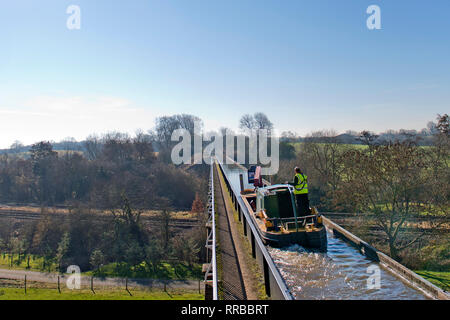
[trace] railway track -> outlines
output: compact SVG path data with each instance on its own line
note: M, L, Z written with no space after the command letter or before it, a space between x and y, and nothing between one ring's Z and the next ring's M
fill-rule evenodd
M0 212L0 219L10 219L22 221L33 221L41 219L41 213L30 212L21 210L20 211L10 210L12 211L4 210ZM199 221L195 219L170 219L169 226L180 228L191 228L195 227L199 225ZM141 218L143 222L148 223L158 222L161 220L157 217L142 216ZM99 214L95 216L95 220L110 220L112 216L108 215L101 215ZM67 218L68 214L60 213L55 213L50 214L56 218L63 219ZM93 218L90 215L89 219Z

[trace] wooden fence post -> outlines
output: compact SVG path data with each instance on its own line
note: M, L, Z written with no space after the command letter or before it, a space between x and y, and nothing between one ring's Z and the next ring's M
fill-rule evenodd
M126 290L129 295L132 296L132 295L128 288L128 278L126 278Z
M93 293L94 295L95 293L93 283L94 278L92 275L91 280L91 290Z
M27 277L25 274L24 282L24 286L25 294L27 294Z
M57 281L58 288L58 292L61 293L60 286L60 277L58 274L58 280L57 278L58 282Z

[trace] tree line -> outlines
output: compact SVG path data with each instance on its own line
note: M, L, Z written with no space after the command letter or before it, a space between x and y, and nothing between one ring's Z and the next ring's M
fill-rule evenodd
M198 117L183 114L157 118L155 130L147 133L139 132L133 137L125 134L111 133L102 137L90 136L84 143L83 152L72 151L56 153L49 142L38 142L30 148L28 157L5 155L0 156L0 202L37 203L44 207L59 204L65 204L73 208L103 209L112 212L113 221L107 228L104 224L98 231L86 236L88 240L80 240L80 249L88 242L109 244L103 249L94 244L89 252L72 256L83 257L86 264L95 265L102 260L100 254L113 250L116 254L107 254L106 261L143 261L149 253L157 262L160 251L151 248L155 241L148 241L154 234L142 236L140 214L146 208L162 208L161 222L170 220L169 208L188 208L193 203L196 193L205 194L208 170L191 172L171 164L170 154L175 142L170 140L173 130L183 128L195 135L195 127L202 124ZM432 130L432 145L425 147L420 146L420 136L412 134L402 135L402 139L383 139L371 132L364 131L357 135L361 145L342 144L334 131L320 131L312 133L297 143L285 134L280 143L280 171L270 179L274 182L283 182L292 178L294 166L300 166L309 178L310 202L322 211L358 212L374 221L383 234L383 238L392 257L400 259L401 253L422 240L426 232L416 232L413 236L406 231L416 217L427 218L429 229L436 229L448 222L450 169L449 116L438 116L437 122L428 125ZM73 246L77 239L76 234L66 230L68 235L60 231L54 231L47 236L29 237L28 244L44 243L35 247L39 255L53 257L61 255L69 238ZM273 125L263 113L244 115L239 122L240 129L246 134L259 129L273 130ZM158 242L167 257L169 237L167 232ZM189 243L188 239L174 240L180 248ZM101 231L103 227L117 233L108 234ZM119 239L130 239L124 247L118 246L127 242ZM45 248L51 248L51 254L46 254ZM188 246L201 246L201 241ZM39 241L35 239L48 239L49 243ZM45 230L43 221L38 230ZM131 260L131 251L136 255ZM226 132L226 128L221 128L220 132Z
M176 234L170 224L173 218L170 210L166 209L161 210L156 220L149 225L142 218L142 211L132 208L127 198L122 198L121 207L112 210L111 214L101 216L84 207L73 208L66 216L56 215L43 207L39 220L24 223L15 228L5 223L0 224L0 251L4 258L9 257L9 265L23 265L30 268L30 261L36 257L40 258L37 268L47 271L56 271L65 272L69 265L77 265L84 271L92 270L96 275L101 275L108 271L107 275L129 277L147 277L164 278L169 276L162 267L164 262L173 266L176 272L180 266L185 266L192 272L186 276L186 268L182 268L177 277L182 278L187 276L198 277L200 273L195 265L200 259L202 254L201 245L205 240L200 225L187 232ZM198 215L199 220L204 221L202 201L197 197L192 210Z
M154 151L154 142L149 134L137 133L133 138L126 134L114 133L99 138L92 136L85 141L85 153L74 151L59 153L53 150L51 142L39 142L31 146L27 157L6 154L0 155L0 202L35 203L43 206L85 204L95 208L114 208L119 206L122 196L126 196L132 203L134 208L157 208L162 201L169 201L171 207L181 209L189 208L197 192L203 184L202 180L198 175L187 172L158 157L158 153Z
M83 271L90 270L100 273L105 266L111 266L113 275L166 277L161 272L163 264L168 263L175 266L186 265L188 269L197 270L194 266L204 252L204 214L203 200L206 195L208 168L187 171L182 167L173 165L170 160L170 130L181 128L193 129L193 123L201 119L188 114L157 118L155 130L146 133L139 131L133 136L121 133L109 133L102 136L90 135L77 150L75 141L68 143L64 152L55 151L51 142L43 141L33 144L25 154L11 153L0 155L0 203L38 204L42 209L38 221L0 224L0 252L11 259L11 264L25 263L29 266L31 257L39 257L41 264L38 268L50 270L56 266L59 271L64 271L67 266L73 264L80 266ZM199 222L198 226L181 233L175 233L172 226L173 218L172 211L190 209ZM54 214L52 206L66 205L70 213L64 215ZM143 212L150 209L156 209L159 214L150 221L142 217ZM17 151L20 144L16 142Z
M383 234L389 253L393 258L400 259L402 251L419 242L427 233L412 221L426 221L428 230L441 227L449 223L450 195L449 183L450 179L450 156L449 115L439 116L434 124L433 145L425 147L419 146L418 137L411 134L408 139L380 140L377 135L367 131L361 132L358 137L363 146L357 146L337 143L335 131L314 132L305 138L295 159L284 159L280 165L280 171L274 180L281 182L292 177L294 165L299 165L308 176L310 201L322 211L348 212L361 213L376 224ZM412 228L418 231L413 234L405 231Z

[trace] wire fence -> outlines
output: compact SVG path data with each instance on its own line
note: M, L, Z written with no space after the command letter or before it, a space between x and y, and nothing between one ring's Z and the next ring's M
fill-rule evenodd
M88 291L94 294L99 291L122 291L132 296L134 291L166 292L170 298L170 293L181 292L190 292L204 295L204 282L201 280L172 280L150 279L114 278L105 278L82 276L76 279L70 274L65 275L41 273L39 272L15 270L2 270L0 273L0 289L7 288L21 289L25 295L32 289L39 289L54 290L59 293L71 291L74 292L81 291L85 292Z

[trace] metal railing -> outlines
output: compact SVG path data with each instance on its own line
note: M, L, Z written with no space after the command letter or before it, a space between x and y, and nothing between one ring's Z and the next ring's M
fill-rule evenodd
M238 211L239 219L243 224L244 234L249 240L252 246L252 256L257 259L263 270L266 290L272 299L281 299L292 300L293 298L266 248L260 239L259 234L241 197L239 192L230 184L223 168L223 164L219 163L220 168L233 202L235 210ZM388 271L401 280L418 287L429 296L438 299L449 300L450 296L441 289L416 274L415 273L366 243L343 228L323 216L330 213L322 213L323 222L326 227L336 235L351 243L359 249L362 254L379 263L382 268ZM306 216L305 218L314 218L317 216ZM244 170L245 168L236 164Z
M223 163L217 162L226 184L229 193L232 199L235 209L238 213L239 219L242 222L244 234L251 243L252 255L258 262L263 272L265 288L267 296L276 300L292 300L294 299L273 260L270 254L261 239L257 228L254 224L246 207L238 191L230 183L223 168Z
M212 288L212 300L218 300L218 284L217 269L216 246L216 237L215 214L214 187L214 163L212 160L211 165L208 198L208 207L207 205L208 213L207 231L208 233L206 242L207 254L207 258L210 262L207 269L205 273L205 283L209 284Z

